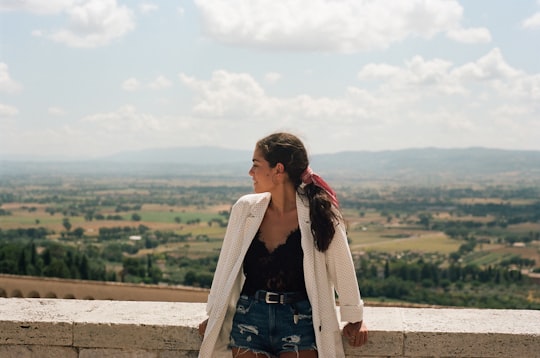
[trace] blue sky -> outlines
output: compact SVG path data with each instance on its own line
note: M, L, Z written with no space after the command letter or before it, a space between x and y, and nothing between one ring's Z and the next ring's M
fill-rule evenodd
M426 147L459 148L472 146L540 151L540 0L404 0L227 0L129 1L111 0L0 0L0 156L91 158L127 150L208 145L251 150L257 139L279 129L299 134L312 154L356 150L389 150Z

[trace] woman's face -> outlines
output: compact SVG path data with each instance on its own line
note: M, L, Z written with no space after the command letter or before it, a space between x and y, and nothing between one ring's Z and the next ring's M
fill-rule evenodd
M260 150L257 147L254 152L252 162L252 166L249 171L249 175L252 177L253 181L254 189L255 193L270 192L275 187L274 176L276 171L275 168L270 168L269 162L265 160Z

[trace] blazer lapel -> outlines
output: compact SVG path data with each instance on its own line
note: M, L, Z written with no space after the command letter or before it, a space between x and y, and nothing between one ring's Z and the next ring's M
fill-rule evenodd
M245 220L245 227L243 241L243 249L247 250L252 240L259 228L261 224L270 201L270 193L266 193L261 200L253 204L250 209Z

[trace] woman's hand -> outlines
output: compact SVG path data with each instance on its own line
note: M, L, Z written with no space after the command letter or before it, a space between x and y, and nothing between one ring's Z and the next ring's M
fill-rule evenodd
M363 321L353 323L348 323L343 329L343 335L347 338L350 345L357 347L361 346L367 343L368 337L368 330L366 326Z
M205 320L199 324L198 330L200 335L202 339L203 338L205 333L208 321L208 319Z

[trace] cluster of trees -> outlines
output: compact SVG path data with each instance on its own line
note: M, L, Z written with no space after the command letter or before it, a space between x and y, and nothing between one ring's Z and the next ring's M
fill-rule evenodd
M382 264L380 257L364 257L359 262L358 277L363 296L367 298L376 298L384 300L395 300L438 305L501 308L540 309L540 304L528 301L520 295L513 295L505 291L510 287L520 291L528 281L522 274L519 269L510 270L504 267L479 267L475 265L463 265L455 263L447 267L442 267L437 263L425 261L422 257L400 259L388 258ZM218 255L195 259L165 255L166 265L183 269L185 273L181 281L165 275L155 263L156 257L152 255L136 257L122 255L125 249L118 243L111 243L102 252L109 260L122 262L122 268L118 277L115 271L107 272L96 250L88 250L88 255L61 245L47 245L39 255L34 241L25 244L3 240L0 243L0 272L13 274L109 281L117 281L141 283L154 283L165 282L202 287L210 287L217 262ZM117 257L113 259L110 255L115 251L114 247L118 248ZM130 248L134 245L124 244Z
M527 277L522 275L521 271L522 267L530 267L534 265L534 261L520 258L516 256L507 260L504 265L484 266L465 264L455 261L447 265L444 257L440 256L428 261L422 254L414 253L408 253L399 258L382 254L372 253L357 259L358 270L357 275L363 295L369 297L438 305L479 307L484 308L507 308L540 309L540 303L530 302L522 295L513 295L505 292L510 286L522 291L529 283Z
M121 282L151 283L156 284L162 281L163 277L163 274L160 268L153 264L154 259L152 255L148 255L145 257L140 258L136 257L123 257L123 269L121 273L122 277Z
M35 242L7 241L0 238L0 272L10 274L52 277L76 279L105 281L110 280L115 281L116 277L114 272L107 272L103 263L94 260L90 260L86 254L73 249L67 246L53 243L42 242L43 250L39 254Z
M486 267L480 267L476 265L464 265L457 263L453 263L448 266L444 267L431 262L426 262L420 257L417 261L411 262L401 259L386 260L383 268L372 262L369 266L362 261L361 268L358 272L359 279L376 279L380 278L387 279L393 277L405 281L410 281L418 283L425 287L435 287L446 288L451 284L459 282L464 283L489 283L498 284L510 282L515 283L523 282L524 278L519 268L511 269L507 267L494 267L489 265Z
M518 270L511 270L490 267L483 269L473 266L454 265L445 269L437 268L426 275L424 271L427 267L420 265L402 263L396 267L383 278L377 278L359 275L359 280L362 292L365 297L369 297L407 301L413 303L419 303L454 306L466 306L486 308L505 308L509 307L527 309L540 309L540 304L527 301L524 297L517 295L508 295L505 291L510 285L519 288L523 286L524 278Z
M141 224L137 228L125 227L100 228L96 242L103 242L103 246L89 243L76 249L68 243L52 242L47 240L47 236L54 233L42 227L35 228L0 230L0 273L89 280L133 282L138 283L156 283L164 281L163 274L157 265L152 264L156 260L152 254L141 258L134 256L143 248L155 248L161 243L184 241L192 234L180 235L169 232L157 231L150 233L148 228ZM196 273L193 272L188 275L189 285L197 285L203 287L209 286L212 275ZM122 268L118 273L113 270L106 271L106 263L122 263ZM143 235L143 239L136 241L127 241L126 238L131 235ZM177 280L171 281L166 282L181 284L186 282ZM72 238L74 229L70 234ZM196 268L201 268L199 263Z
M468 236L472 232L480 234L490 235L497 227L505 229L510 224L516 224L521 223L520 219L513 216L509 219L505 218L501 218L483 223L478 221L468 220L434 220L431 214L421 214L419 223L427 229L445 232L449 236L453 238L463 238ZM504 240L510 244L517 241L525 242L529 242L540 239L540 232L531 232L526 235L512 235L506 232ZM522 222L540 222L540 217L537 219L532 219Z
M527 300L523 295L523 286L519 284L510 284L502 286L487 286L484 288L470 284L466 285L458 283L442 288L438 287L431 287L427 288L412 281L408 280L406 281L392 276L384 280L363 279L359 280L362 294L365 298L377 298L382 301L392 301L409 302L413 304L421 304L447 306L508 309L540 309L540 304L536 302Z
M7 241L14 241L21 238L24 239L37 239L35 240L45 239L50 232L46 228L42 227L33 227L29 228L5 229L0 229L0 240Z
M52 243L44 241L40 243L40 254L34 241L25 242L0 239L0 273L20 275L25 275L101 281L116 281L142 283L160 283L164 275L157 265L154 265L154 259L151 254L141 258L137 257L124 256L123 253L134 245L121 245L116 243L108 246L103 250L103 257L96 247L90 247L84 252L79 251L67 245ZM122 268L118 273L113 270L106 270L105 261L113 262L118 261L122 263ZM115 250L116 246L120 250Z
M182 284L190 286L196 286L206 288L210 288L215 270L217 265L218 255L208 257L192 259L186 256L180 257L175 257L171 255L167 255L166 259L167 261L167 265L179 267L185 270L186 272L183 279Z

